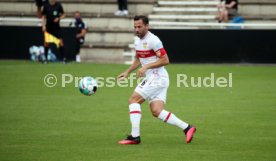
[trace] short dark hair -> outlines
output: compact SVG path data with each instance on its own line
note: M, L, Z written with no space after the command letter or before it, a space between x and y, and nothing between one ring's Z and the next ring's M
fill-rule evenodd
M142 20L145 25L148 25L149 24L149 20L147 16L141 15L137 15L134 17L134 21Z

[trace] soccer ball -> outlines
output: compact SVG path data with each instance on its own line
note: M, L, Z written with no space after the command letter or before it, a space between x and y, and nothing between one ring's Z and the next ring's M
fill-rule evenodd
M96 79L95 79L91 77L87 76L87 77L82 78L79 83L79 89L82 94L89 96L95 94L97 90L98 86Z

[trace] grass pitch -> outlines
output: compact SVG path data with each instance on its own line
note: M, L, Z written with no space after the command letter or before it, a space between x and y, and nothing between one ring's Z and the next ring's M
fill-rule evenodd
M123 65L83 64L51 64L45 65L36 63L20 61L6 61L0 60L0 161L7 161L148 161L249 161L272 161L276 159L276 66L232 65L192 65L172 64L167 67L170 77L170 86L167 99L166 109L174 113L180 118L197 126L198 130L192 143L186 145L184 136L178 128L170 126L151 116L147 102L142 107L143 112L141 124L142 144L131 146L118 145L117 141L124 138L130 131L130 127L127 100L135 87L105 87L99 88L97 94L88 97L81 94L72 82L62 89L61 78L63 73L71 74L76 77L88 76L103 77L116 76L129 66ZM233 73L233 87L219 88L194 88L176 87L176 74L184 74L195 77L202 77L209 76L214 72L216 77L221 76L227 77L229 73ZM44 85L43 78L49 73L57 75L58 82L55 87L49 88Z

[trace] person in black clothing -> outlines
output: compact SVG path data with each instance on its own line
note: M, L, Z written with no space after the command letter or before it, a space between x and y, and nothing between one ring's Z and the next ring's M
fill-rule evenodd
M220 4L219 2L218 7L217 17L219 22L228 22L230 16L231 17L236 16L238 13L238 0L220 0Z
M42 12L44 5L48 3L48 0L35 0L37 8L37 15L40 19L42 15Z
M79 54L81 45L83 45L85 41L85 37L87 30L86 24L83 21L81 15L79 11L76 11L75 14L75 26L77 30L76 39L77 43L76 44L76 62L80 62L80 56Z
M127 0L117 0L118 4L118 9L114 14L114 15L119 16L127 16L128 14Z
M64 47L63 42L61 37L61 33L60 20L64 18L65 16L65 14L62 6L61 3L60 3L55 0L49 0L49 3L44 6L42 14L42 31L44 32L46 31L57 38L60 39L60 51L61 59L63 59L64 63L66 62L66 58L64 54ZM44 63L47 63L47 56L49 48L49 43L45 42L44 41L44 46L45 50L46 62Z

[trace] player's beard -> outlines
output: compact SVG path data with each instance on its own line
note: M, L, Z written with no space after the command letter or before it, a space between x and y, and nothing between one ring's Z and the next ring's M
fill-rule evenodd
M138 36L141 40L145 35L145 33L141 32L136 32L136 36Z

